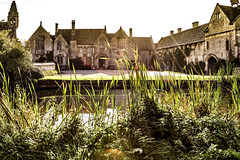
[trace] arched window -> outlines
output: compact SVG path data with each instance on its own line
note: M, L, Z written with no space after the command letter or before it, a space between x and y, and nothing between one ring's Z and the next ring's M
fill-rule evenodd
M35 44L36 51L37 50L44 50L44 43L45 37L40 35L40 36L37 37L35 41L36 41Z
M59 41L57 43L57 50L62 50L62 43L63 42Z
M58 64L62 64L63 62L63 56L62 55L58 55L57 58L57 60Z
M103 39L101 39L99 43L100 47L100 49L104 49L105 47L105 40Z

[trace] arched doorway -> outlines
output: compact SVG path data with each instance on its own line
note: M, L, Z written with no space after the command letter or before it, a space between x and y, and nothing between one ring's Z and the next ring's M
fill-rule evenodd
M104 69L106 68L106 57L104 56L100 56L98 59L99 68Z
M211 56L210 58L209 56L208 63L208 74L211 74L209 73L214 74L212 73L216 72L216 67L217 59L215 57Z

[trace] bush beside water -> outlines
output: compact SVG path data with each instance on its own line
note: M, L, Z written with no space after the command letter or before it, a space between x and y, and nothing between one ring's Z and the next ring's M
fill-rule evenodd
M42 78L43 74L41 70L37 68L32 65L31 53L30 52L26 46L22 46L24 45L16 39L11 39L9 35L9 31L1 31L0 34L0 58L1 66L0 71L5 73L8 78L9 76L9 84L13 89L15 85L24 85L26 88L27 83L30 82L30 79L35 79Z

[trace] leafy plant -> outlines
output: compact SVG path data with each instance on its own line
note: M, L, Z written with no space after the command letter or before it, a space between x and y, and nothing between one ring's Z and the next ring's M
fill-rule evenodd
M14 88L16 84L22 85L25 84L24 88L28 85L24 82L27 82L32 79L37 79L43 77L42 73L39 69L32 66L31 56L29 51L16 39L11 39L8 35L8 31L1 31L0 34L0 61L4 69L4 71L7 77L10 77L10 81L12 82L8 83ZM0 71L3 72L3 70Z

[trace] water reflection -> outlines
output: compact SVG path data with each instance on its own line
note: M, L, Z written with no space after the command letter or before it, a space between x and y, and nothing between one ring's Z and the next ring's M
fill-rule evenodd
M118 89L120 90L110 90L108 94L102 94L102 90L94 90L94 94L89 91L90 95L86 90L82 90L81 93L74 93L70 94L69 92L64 96L62 92L54 90L42 90L37 92L39 104L43 113L45 113L44 118L45 123L49 123L47 121L51 116L52 118L57 110L61 113L62 107L64 104L66 107L67 113L74 114L79 111L78 116L82 121L86 125L90 125L91 121L95 119L94 114L101 114L105 116L105 123L112 123L115 121L115 117L119 114L126 113L127 105L127 94L124 90ZM52 124L55 130L61 124L63 119L63 115L61 114L57 114L55 120L55 124ZM54 106L54 110L53 112L52 106Z
M79 107L79 106L83 105L83 109L86 109L87 112L95 107L97 103L99 106L103 106L107 108L113 108L121 106L126 106L127 100L127 94L124 90L120 89L116 89L114 90L110 90L108 94L104 94L103 91L99 90L94 90L94 92L83 90L82 89L80 93L74 93L74 92L70 94L69 92L64 95L61 91L57 90L41 90L37 92L38 98L39 103L43 106L46 106L49 102L50 101L54 101L54 103L59 104L63 102L61 101L67 101L69 107L75 105L75 107ZM91 107L93 108L88 108Z

